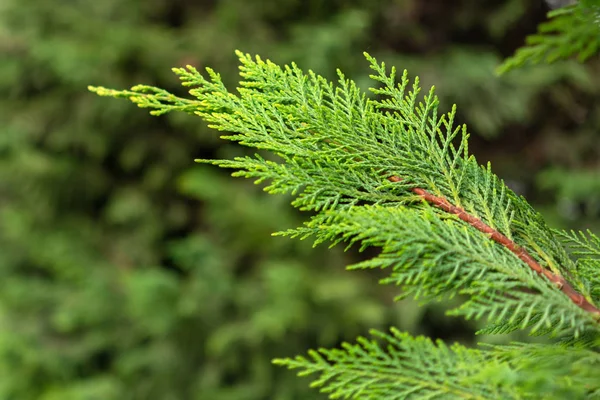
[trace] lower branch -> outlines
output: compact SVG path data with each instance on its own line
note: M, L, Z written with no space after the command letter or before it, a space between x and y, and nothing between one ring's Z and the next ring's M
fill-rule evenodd
M445 198L436 196L421 188L412 188L412 192L416 194L430 204L456 216L473 227L489 236L493 240L508 249L529 266L534 271L540 275L542 275L557 286L571 301L584 310L596 314L600 319L600 310L586 299L583 295L579 293L570 285L566 279L553 273L542 266L523 248L519 246L513 241L498 231L489 226L475 216L468 214L465 210L450 203ZM397 176L392 176L387 179L392 182L402 182L401 178Z

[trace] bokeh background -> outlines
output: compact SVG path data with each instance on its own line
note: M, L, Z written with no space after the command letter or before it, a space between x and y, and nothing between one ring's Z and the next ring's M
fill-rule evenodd
M548 7L540 0L67 0L0 0L0 400L208 399L212 400L325 399L293 373L271 365L270 359L304 353L309 347L330 346L393 325L416 334L471 343L476 324L443 316L444 304L420 307L412 301L393 302L397 289L376 284L382 273L346 272L343 267L369 254L311 247L311 243L271 237L270 233L300 224L304 216L289 207L289 198L268 196L250 182L229 177L229 172L193 163L194 158L231 157L246 151L222 141L196 117L177 114L156 118L124 101L96 97L85 89L89 84L123 89L142 82L184 94L169 68L188 64L214 67L231 87L238 81L234 48L282 63L294 61L332 79L338 67L366 88L369 82L363 51L420 77L424 87L435 84L445 110L458 103L458 117L472 132L471 148L482 164L491 159L495 172L542 211L553 227L600 229L600 63L597 57L582 66L572 61L523 69L497 78L493 69L516 49L544 18Z

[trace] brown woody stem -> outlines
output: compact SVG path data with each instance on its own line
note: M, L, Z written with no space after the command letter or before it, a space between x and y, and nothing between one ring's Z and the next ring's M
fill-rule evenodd
M571 301L584 310L595 314L600 318L600 310L586 299L583 295L577 292L564 278L553 273L543 267L523 248L519 246L513 241L498 231L494 229L475 216L468 214L465 210L450 203L445 198L436 196L421 188L412 188L412 192L416 194L427 202L447 212L455 215L462 220L487 235L493 240L509 250L528 265L535 272L545 277L559 288ZM387 179L392 182L402 182L401 178L397 176L392 176Z

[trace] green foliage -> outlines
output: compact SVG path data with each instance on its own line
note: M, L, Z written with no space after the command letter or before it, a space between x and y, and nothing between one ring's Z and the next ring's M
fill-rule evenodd
M558 234L561 238L566 246L576 258L575 269L573 273L585 275L589 277L588 287L583 289L590 291L592 296L597 297L600 293L600 277L597 273L597 265L600 259L600 238L588 230L587 235L582 232L573 232L559 231Z
M121 88L142 81L182 94L168 68L173 65L215 66L228 86L235 81L236 64L230 59L234 48L267 55L282 64L293 60L331 79L339 66L364 89L370 82L362 50L419 74L423 88L435 84L441 105L461 104L456 120L467 123L474 134L469 143L481 162L492 158L496 172L531 200L558 227L600 229L591 195L569 193L573 175L555 175L550 185L536 176L541 169L577 170L592 177L597 156L600 80L599 64L567 62L548 68L522 69L497 79L493 68L521 43L524 35L543 17L542 1L464 2L405 0L309 0L220 1L122 0L59 2L52 0L4 0L0 6L0 267L0 398L25 399L270 399L323 399L289 374L269 365L271 358L297 354L310 347L335 346L374 327L397 326L404 330L471 343L471 329L482 328L485 321L464 325L460 319L443 318L444 309L457 307L463 296L418 308L409 299L390 307L395 286L374 287L374 281L389 271L363 271L347 274L340 268L372 255L313 249L306 243L268 238L269 233L301 224L296 212L288 209L289 197L263 196L259 187L229 179L225 172L193 164L193 158L229 158L251 154L214 137L192 117L177 112L157 119L132 111L127 105L96 98L83 90L89 83Z
M490 361L484 352L468 349L457 344L449 348L441 341L437 341L437 346L429 339L422 337L414 338L393 328L390 334L373 331L373 335L385 344L359 337L355 345L344 343L342 349L310 351L310 359L298 357L293 360L278 360L274 362L293 368L302 368L301 376L317 373L321 376L313 382L313 386L325 386L324 391L332 398L396 399L404 399L416 396L423 398L434 398L438 397L463 399L478 398L515 398L516 388L508 390L497 387L491 382L487 384L478 384L473 381L480 372L481 365Z
M343 343L342 349L324 349L309 352L309 358L299 356L294 359L275 360L275 363L294 369L301 369L300 376L315 374L320 375L312 384L316 387L324 387L323 391L332 398L389 399L432 398L457 399L521 399L525 398L564 399L596 398L600 394L597 389L598 374L594 369L600 362L599 354L588 349L557 345L514 344L509 346L498 346L484 350L470 349L458 344L447 346L441 340L434 343L428 338L411 336L392 328L390 334L375 331L371 332L375 339L357 338L357 344Z
M343 273L344 257L339 252L311 251L310 246L282 241L273 245L269 233L298 223L298 215L284 207L286 199L264 199L257 188L195 166L192 160L199 155L224 156L237 151L213 141L193 119L179 114L158 122L143 114L132 116L125 104L100 103L84 89L90 82L118 85L140 80L176 89L168 68L173 62L212 63L227 68L233 44L277 52L287 47L278 20L299 28L310 25L308 15L280 9L282 2L195 2L128 0L80 1L64 4L50 0L7 0L0 5L0 239L0 399L218 399L313 398L319 396L283 371L273 371L269 361L277 355L302 351L314 343L331 345L354 336L371 326L384 326L395 320L368 279ZM312 18L337 35L327 39L342 60L351 45L365 34L361 27L370 17L364 13L352 18L335 8L315 10ZM329 25L330 15L339 15L340 25ZM299 48L290 57L310 52ZM346 308L347 301L357 301L356 307ZM288 10L298 2L290 0Z
M452 348L396 333L382 337L392 344L384 351L376 343L360 339L357 346L346 345L344 350L324 350L311 353L312 359L279 360L281 364L321 376L313 383L334 398L437 398L530 398L599 395L599 376L595 369L600 328L595 272L600 266L600 259L586 257L587 268L577 268L557 235L522 197L516 195L489 168L481 167L469 152L466 126L454 126L456 110L440 115L433 88L420 100L418 78L411 83L406 70L397 84L395 68L388 73L385 66L366 54L378 86L370 90L379 97L371 99L339 71L337 86L311 71L305 74L294 64L284 67L238 52L242 80L235 94L227 89L218 73L207 67L207 79L192 66L173 69L194 98L186 99L152 86L139 85L124 91L90 87L99 95L125 98L157 115L179 110L202 117L214 129L227 132L221 137L276 155L276 160L260 155L201 161L236 170L233 175L256 179L256 183L268 182L266 192L295 195L292 205L300 210L317 212L305 225L282 233L300 238L315 237L315 243L360 243L362 249L376 246L382 253L352 268L388 268L387 282L403 287L403 296L411 295L423 301L443 300L461 294L467 301L450 313L476 319L486 317L485 333L504 333L527 328L531 333L565 337L569 342L567 351L550 353L551 346L531 347L532 355L509 346L492 350L467 350L459 345ZM592 310L583 308L569 293L529 267L517 253L476 226L481 223L505 237L507 241L530 254L552 277L566 277L591 305ZM514 378L521 367L536 358L549 372ZM570 237L577 247L594 248L597 236L590 240ZM583 363L573 363L570 350L586 352ZM461 213L476 217L477 224L461 217ZM491 380L478 379L480 373L496 376ZM460 213L441 206L449 203L459 208ZM564 375L561 364L574 368ZM431 201L419 190L436 196Z
M566 240L568 245L574 250L573 254L578 256L578 262L582 256L587 256L582 260L589 260L600 257L600 238L592 233L588 231L589 238L581 232L577 234L571 230L571 234L564 232L560 234Z
M538 33L527 37L526 46L519 48L513 57L506 60L496 71L501 74L527 64L549 63L575 55L581 63L597 53L600 48L600 0L581 0L577 4L549 12L548 16L550 20L539 25Z

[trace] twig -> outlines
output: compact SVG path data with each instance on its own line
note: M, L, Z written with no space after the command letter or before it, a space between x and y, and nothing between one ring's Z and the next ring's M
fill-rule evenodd
M465 210L450 203L444 198L436 196L421 188L413 188L411 191L419 196L427 202L447 212L455 215L462 220L487 235L493 240L508 249L529 266L535 272L545 277L559 288L571 301L584 310L596 314L600 319L600 310L572 287L566 279L551 272L543 267L523 248L498 231L489 226L475 216L468 214ZM392 182L402 182L401 178L397 176L392 176L387 179Z

